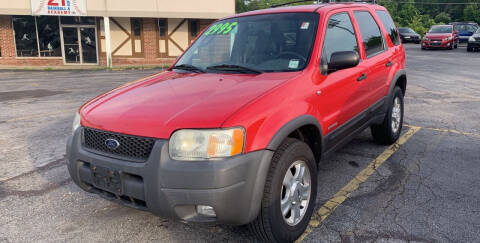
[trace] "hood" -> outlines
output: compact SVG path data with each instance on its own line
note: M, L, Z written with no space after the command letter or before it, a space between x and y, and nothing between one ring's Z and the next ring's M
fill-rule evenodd
M441 39L446 38L454 35L450 33L428 33L427 32L426 37L431 38L440 38L438 39L443 38Z
M123 87L118 88L98 97L87 103L80 110L81 118L81 124L88 127L120 133L140 136L160 138L169 138L172 132L181 128L219 128L225 120L236 111L249 102L276 86L298 75L300 72L274 73L265 73L257 75L243 74L223 74L203 73L199 74L187 73L181 74L173 72L166 72Z

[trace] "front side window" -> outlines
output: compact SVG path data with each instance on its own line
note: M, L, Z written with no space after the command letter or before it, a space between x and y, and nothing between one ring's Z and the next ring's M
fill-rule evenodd
M433 26L429 31L429 33L452 33L452 26Z
M38 56L38 47L36 29L35 17L31 16L12 16L13 22L13 26L15 33L15 40L17 55L19 57L34 57Z
M394 45L398 45L402 42L400 42L399 34L391 17L386 11L380 10L375 11L383 24L389 35Z
M193 65L207 71L217 71L207 67L212 67L222 65L239 66L266 72L298 71L305 68L310 58L316 32L319 15L315 13L282 13L280 14L258 15L227 19L212 24L177 62L175 66L184 65Z
M374 56L379 53L385 50L385 47L383 39L382 34L378 25L371 14L367 11L355 11L354 13L359 27L367 58Z
M358 55L358 45L353 26L350 18L348 13L341 13L332 16L328 21L323 48L322 62L329 63L331 56L334 52L349 51L355 51Z

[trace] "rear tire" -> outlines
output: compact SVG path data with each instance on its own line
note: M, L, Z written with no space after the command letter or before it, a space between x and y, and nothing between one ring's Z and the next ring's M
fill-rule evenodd
M291 138L287 138L278 149L273 156L265 185L260 212L256 219L249 224L249 228L261 241L270 242L291 242L296 240L305 230L313 213L316 199L317 187L317 168L313 153L308 145L299 140ZM310 188L309 192L306 188Z
M371 133L375 141L380 144L384 145L388 145L392 144L397 141L400 135L403 126L404 104L403 93L400 87L396 86L393 91L393 98L389 102L389 107L383 122L379 125L375 125L371 126Z
M454 47L456 50L458 48L458 44L455 44Z
M472 52L473 50L473 48L469 47L467 47L467 52Z

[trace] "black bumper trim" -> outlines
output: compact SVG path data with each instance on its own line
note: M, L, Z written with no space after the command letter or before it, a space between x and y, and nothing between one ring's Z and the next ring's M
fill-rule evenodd
M168 155L168 140L157 140L147 161L143 163L132 162L93 153L83 148L81 141L81 132L82 128L78 128L73 137L68 140L67 147L68 168L73 181L85 191L98 194L107 199L135 208L148 211L160 216L190 221L199 221L203 222L214 221L225 224L238 225L249 223L259 214L260 206L265 182L273 152L268 150L257 151L222 160L208 161L174 161ZM115 192L98 188L94 185L91 170L92 166L99 166L121 173L121 190ZM212 206L217 214L216 218L207 218L197 214L194 205L203 205Z

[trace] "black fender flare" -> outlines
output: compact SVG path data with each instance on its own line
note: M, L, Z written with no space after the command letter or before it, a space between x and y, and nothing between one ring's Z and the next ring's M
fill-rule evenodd
M392 79L390 83L390 85L388 93L386 98L386 102L384 104L383 112L386 113L388 109L391 105L393 92L394 89L397 84L398 80L403 76L405 76L405 91L406 93L407 82L407 78L406 71L403 69L399 69L401 70L398 70Z
M391 96L392 93L394 88L395 87L397 82L401 76L405 76L406 79L406 71L403 69L399 69L401 70L398 70L392 79L390 83L389 92L388 91L388 96Z
M324 138L320 124L314 116L310 115L302 115L290 121L282 126L275 134L267 146L267 149L270 150L275 151L288 136L290 134L299 128L306 125L312 125L316 126L320 135L320 145L322 149L322 154L324 147Z

